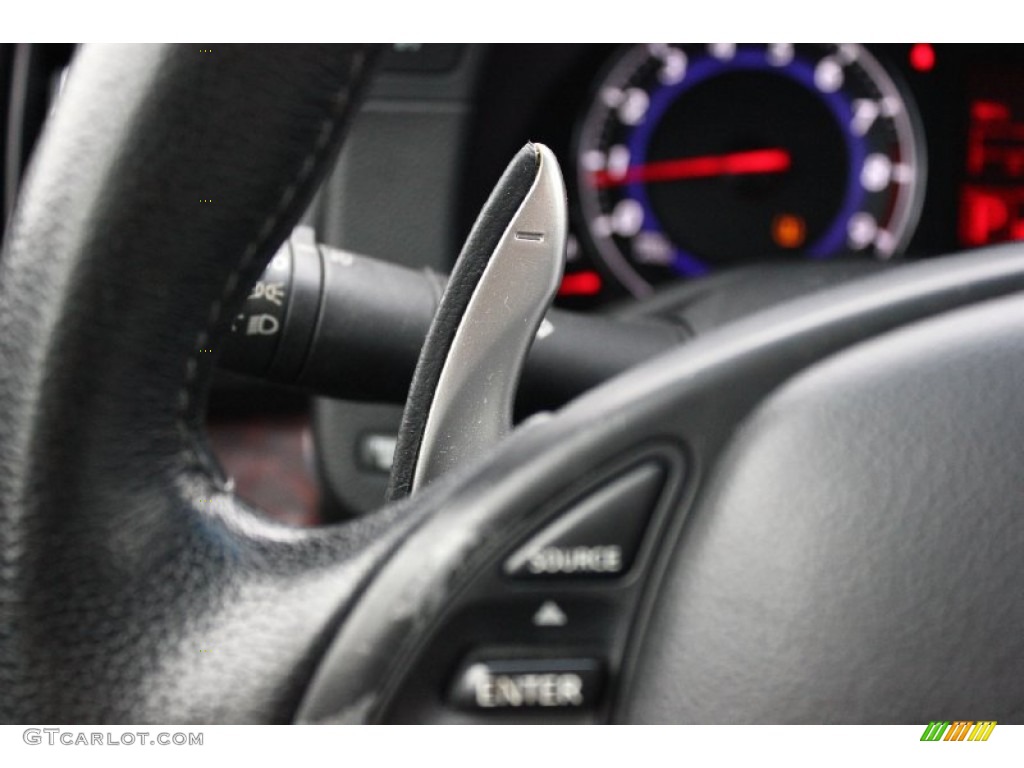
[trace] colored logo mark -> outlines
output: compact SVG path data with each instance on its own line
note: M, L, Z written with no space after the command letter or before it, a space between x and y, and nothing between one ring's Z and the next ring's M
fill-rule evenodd
M997 724L997 721L931 721L926 727L920 741L987 741L992 732Z

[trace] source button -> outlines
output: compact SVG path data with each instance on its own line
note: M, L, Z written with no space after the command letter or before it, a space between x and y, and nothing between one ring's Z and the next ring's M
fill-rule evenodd
M624 574L632 565L648 522L660 496L664 480L664 472L658 463L648 462L610 481L574 504L512 554L504 564L504 573L514 578L535 578L615 577Z

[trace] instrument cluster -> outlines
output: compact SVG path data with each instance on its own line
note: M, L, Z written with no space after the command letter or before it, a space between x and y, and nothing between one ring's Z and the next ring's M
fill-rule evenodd
M646 297L659 286L746 264L811 259L897 259L927 257L1024 237L1024 47L1003 45L715 44L662 43L615 46L493 46L479 78L476 119L466 163L463 229L508 155L530 138L552 145L566 170L573 226L560 304L576 308L596 307L626 296Z

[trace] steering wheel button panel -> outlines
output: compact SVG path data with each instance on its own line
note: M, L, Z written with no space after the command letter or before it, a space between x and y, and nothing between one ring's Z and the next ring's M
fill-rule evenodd
M592 658L548 658L533 659L475 660L464 665L456 677L449 696L451 703L461 709L486 711L491 710L547 709L586 709L594 707L600 694L603 681L603 668L601 662Z
M621 576L629 571L664 484L664 471L658 463L650 461L620 476L590 494L530 539L505 561L504 571L509 577L525 579L610 578Z
M493 537L488 545L468 544L459 558L458 596L429 616L413 618L427 627L420 638L409 638L405 622L386 627L409 642L400 653L380 658L380 665L368 670L360 653L379 644L373 624L364 625L372 634L338 638L298 716L301 722L317 722L336 714L339 692L362 674L382 691L359 719L371 722L420 723L588 723L608 721L631 672L625 663L635 620L646 621L642 598L667 530L683 518L672 514L685 486L685 458L677 445L661 441L631 448L583 475L562 477L563 486L545 501L531 506L526 519L511 510L507 535ZM408 568L419 575L413 589L436 590L433 581L424 578L423 552L454 544L450 531L427 525L419 530L416 544L410 542ZM396 592L387 591L373 598L377 603L406 601L409 583L404 575Z

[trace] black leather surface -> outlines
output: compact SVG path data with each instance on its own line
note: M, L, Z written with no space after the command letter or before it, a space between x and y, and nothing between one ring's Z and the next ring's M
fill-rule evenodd
M501 238L535 181L539 166L539 156L532 144L527 144L516 155L506 169L478 217L454 266L429 329L414 372L402 418L387 493L387 501L402 500L411 493L424 432L438 383L457 331L478 284Z
M764 723L926 723L934 719L986 719L1024 723L1024 473L1020 470L1024 448L1024 301L1015 297L963 310L867 342L810 368L765 402L740 429L689 521L639 655L638 674L622 717L637 722Z
M232 495L198 435L206 387L219 344L245 289L296 221L339 144L373 52L360 47L214 45L210 54L192 45L86 48L75 63L60 105L40 144L0 266L0 722L272 722L288 720L337 615L400 528L414 520L398 511L333 530L299 532L262 522Z

